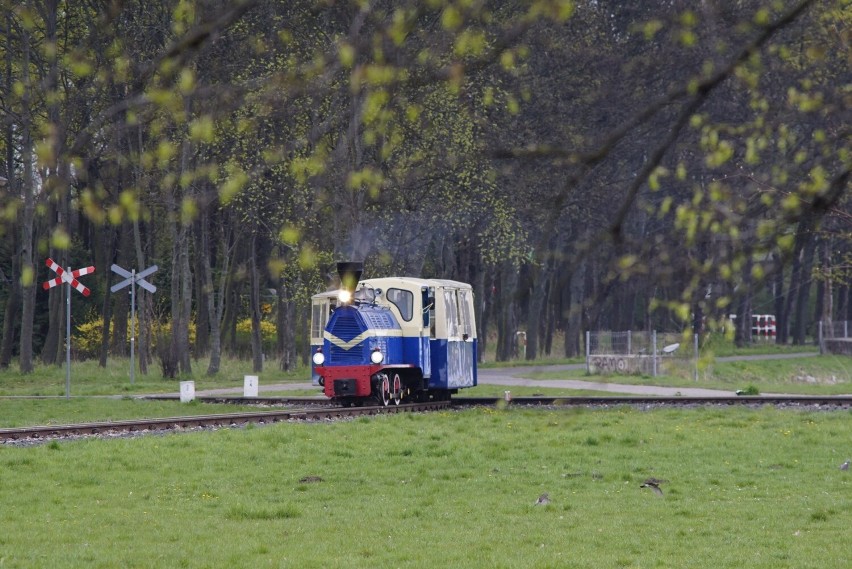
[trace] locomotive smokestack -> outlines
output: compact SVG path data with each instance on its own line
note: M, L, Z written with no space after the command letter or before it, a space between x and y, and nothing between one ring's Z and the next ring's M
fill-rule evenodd
M362 274L363 270L363 263L359 262L337 262L337 269L341 283L341 288L350 292L354 292Z

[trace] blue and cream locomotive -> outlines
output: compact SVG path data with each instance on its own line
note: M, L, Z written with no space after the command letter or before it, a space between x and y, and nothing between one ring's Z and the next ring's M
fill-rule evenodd
M315 382L322 386L326 396L344 405L361 404L372 399L385 406L405 400L419 401L447 399L460 388L477 385L477 342L472 287L468 284L450 280L398 277L360 280L362 269L361 263L337 263L342 285L338 298L326 293L313 297L312 325L313 373ZM317 337L322 328L322 338Z

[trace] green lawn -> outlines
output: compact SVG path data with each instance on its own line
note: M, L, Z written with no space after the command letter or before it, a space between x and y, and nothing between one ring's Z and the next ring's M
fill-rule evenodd
M852 471L842 472L837 466L852 453L852 413L755 409L635 410L627 408L604 411L570 409L555 411L483 408L418 415L388 415L335 423L281 424L265 427L124 439L59 442L28 448L0 447L0 567L297 567L301 568L416 567L551 567L840 568L849 565L848 529L852 523ZM638 486L649 476L664 479L662 498ZM549 493L550 505L532 505L542 493Z
M263 372L253 373L251 361L223 360L220 372L212 377L206 375L208 359L193 360L193 374L172 379L164 378L157 364L150 365L148 375L141 375L137 370L131 385L128 359L114 358L109 360L105 368L100 367L97 361L91 360L71 363L71 396L126 395L153 393L178 393L180 380L193 380L197 390L242 387L245 375L258 375L260 384L310 382L310 369L301 368L286 373L279 370L276 362L266 362ZM37 365L34 373L23 375L14 367L0 371L0 396L64 396L66 387L66 373L64 365L58 366Z
M523 373L523 377L540 380L571 379L607 383L615 383L637 385L655 385L671 387L695 387L733 391L753 385L762 393L780 393L825 395L852 394L852 358L832 355L786 359L743 361L720 361L705 359L699 363L698 380L694 379L694 365L684 362L676 374L662 375L655 377L643 375L587 375L584 370L571 370Z
M89 422L116 421L144 418L154 418L223 413L235 413L241 410L233 405L218 405L206 404L195 401L183 404L178 401L162 401L130 399L79 398L69 400L59 399L0 399L0 428L10 428L41 425L59 425Z

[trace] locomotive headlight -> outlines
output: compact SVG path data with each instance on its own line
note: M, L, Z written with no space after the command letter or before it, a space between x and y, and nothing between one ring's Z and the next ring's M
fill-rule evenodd
M340 303L344 304L348 304L352 299L352 294L350 291L346 290L341 290L339 294L339 299Z
M371 353L370 358L372 363L375 364L381 364L384 358L383 353L377 348Z
M319 350L317 350L312 357L312 359L315 365L320 366L324 363L325 359L324 354Z

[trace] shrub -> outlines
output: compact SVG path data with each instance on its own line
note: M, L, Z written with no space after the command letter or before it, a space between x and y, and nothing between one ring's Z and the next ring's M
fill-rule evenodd
M268 354L274 352L275 345L277 334L277 329L275 323L265 320L260 320L261 340L261 349L263 353ZM251 318L246 318L238 321L236 325L238 352L243 353L245 349L250 348L251 344Z
M77 358L81 359L85 359L97 357L101 344L103 325L103 318L99 317L75 327L75 331L72 340L72 347Z
M760 394L759 389L753 385L748 385L745 389L737 390L736 393L737 395L748 396L755 396Z
M86 322L75 327L74 335L72 339L72 347L77 358L84 359L97 357L101 347L103 324L103 316L97 316ZM152 326L152 351L157 349L158 339L162 338L167 339L171 338L171 322L154 322ZM196 324L191 321L189 325L189 338L190 346L194 346L196 334ZM130 323L128 320L127 329L127 337L130 338ZM139 323L137 319L136 339L139 337ZM110 334L112 334L112 323L110 323Z
M277 330L275 324L266 320L260 320L261 338L263 343L274 342L277 334ZM246 319L239 320L236 325L236 330L239 335L244 335L250 337L252 327L251 318L244 318Z

